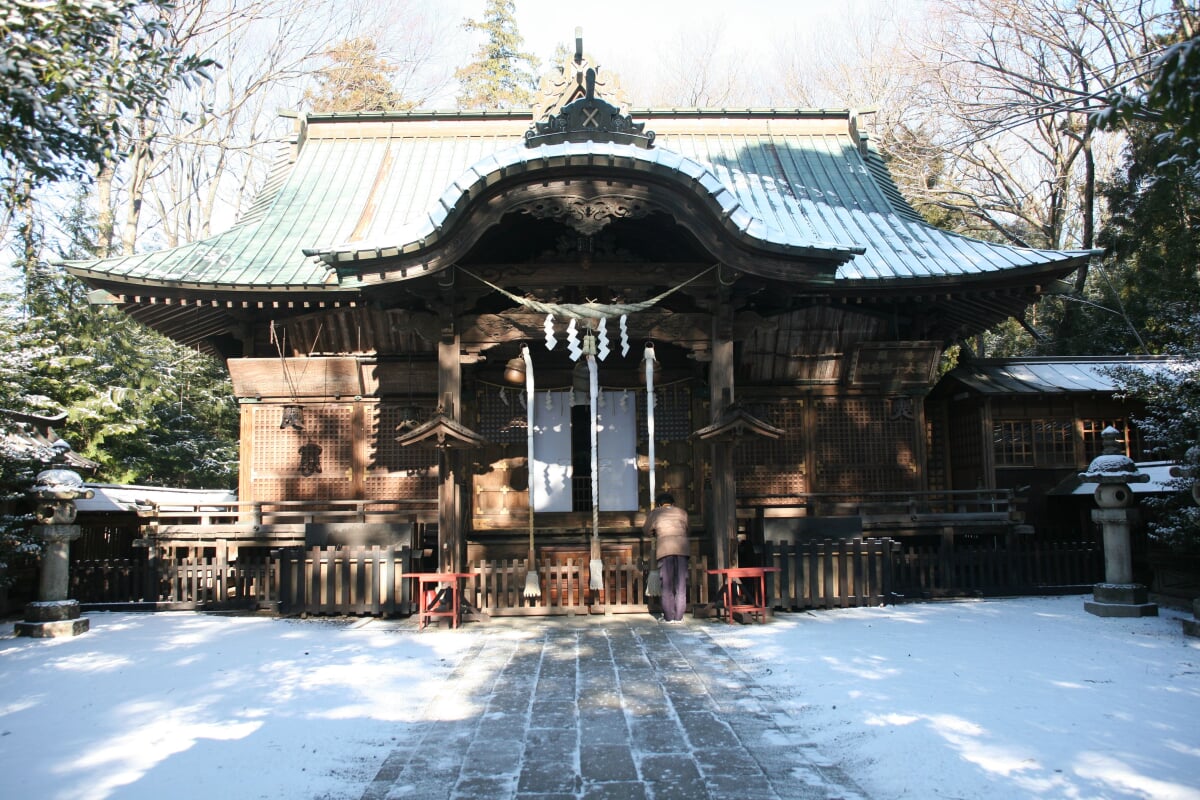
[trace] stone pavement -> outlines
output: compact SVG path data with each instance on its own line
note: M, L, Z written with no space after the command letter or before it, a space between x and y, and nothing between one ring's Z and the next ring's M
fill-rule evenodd
M664 625L647 616L623 616L500 620L480 623L486 635L462 659L429 702L426 719L389 754L361 800L411 798L552 800L575 799L645 800L838 798L861 799L864 795L838 767L822 760L795 720L775 708L772 698L704 630L709 623L689 620L683 625ZM446 719L437 708L462 708L464 699L480 711L464 719ZM452 632L429 631L418 635L456 635Z

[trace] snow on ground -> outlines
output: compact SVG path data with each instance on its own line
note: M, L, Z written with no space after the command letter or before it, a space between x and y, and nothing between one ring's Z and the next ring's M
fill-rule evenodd
M1166 609L1158 619L1102 619L1085 614L1081 596L939 603L778 615L770 625L742 626L689 620L737 656L748 672L773 693L823 755L843 765L874 798L1200 798L1200 641L1181 635L1182 613ZM157 614L92 613L90 633L71 640L0 639L0 798L99 800L106 798L357 798L396 742L427 713L423 700L479 636L529 636L532 629L472 624L459 631L415 631L411 625L371 621L309 621L183 613ZM441 717L474 713L465 707L437 711Z
M938 603L780 615L772 626L726 628L713 631L729 650L745 652L741 662L763 685L773 688L782 705L806 725L820 751L846 768L877 798L1200 798L1200 640L1181 634L1182 613L1163 608L1160 618L1102 619L1085 613L1081 596Z

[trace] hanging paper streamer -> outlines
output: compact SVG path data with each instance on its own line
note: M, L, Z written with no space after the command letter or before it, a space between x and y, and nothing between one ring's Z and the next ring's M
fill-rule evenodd
M622 357L627 357L629 350L629 341L627 325L627 315L622 314L619 319L620 343Z
M578 335L576 326L576 322L573 317L569 322L567 329L567 345L572 361L578 361L583 352Z
M550 390L547 390L545 394L545 407L547 411L553 411L553 398Z
M510 405L507 392L505 387L500 387L498 392L499 398L504 405L506 406Z
M598 330L597 337L598 347L597 352L598 358L602 361L606 359L610 351L609 346L609 340L606 328L606 318L600 318L598 325Z
M556 345L556 340L554 336L554 318L552 314L547 314L543 327L545 334L545 339L547 350L553 350Z
M520 394L522 395L518 395L519 403L523 409L527 409L528 407L527 399L525 394Z

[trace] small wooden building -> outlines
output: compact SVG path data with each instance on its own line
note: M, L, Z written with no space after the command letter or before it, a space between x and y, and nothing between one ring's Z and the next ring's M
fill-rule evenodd
M531 537L538 561L584 560L600 548L606 561L639 562L649 555L640 534L652 480L691 512L698 555L721 567L738 558L736 543L769 518L863 517L888 528L888 504L951 489L949 429L926 411L943 348L1015 314L1087 261L1089 253L1020 249L958 236L929 225L906 203L852 111L634 109L580 51L545 81L539 110L314 114L295 118L295 136L250 211L225 233L168 250L68 265L71 272L114 297L125 312L184 344L202 346L226 359L241 408L240 539L272 546L272 515L333 507L353 510L355 523L393 526L445 569L527 557ZM653 394L646 391L648 353Z
M1119 397L1117 377L1121 370L1149 371L1168 363L1168 357L1102 357L979 359L964 362L944 376L929 398L930 418L946 431L943 441L950 485L957 488L977 487L1010 490L1021 502L1024 515L1042 536L1072 539L1088 538L1087 507L1050 500L1056 488L1082 471L1102 452L1101 432L1110 425L1119 430L1126 455L1140 462L1144 456L1140 434L1132 421L1142 409L1135 401Z

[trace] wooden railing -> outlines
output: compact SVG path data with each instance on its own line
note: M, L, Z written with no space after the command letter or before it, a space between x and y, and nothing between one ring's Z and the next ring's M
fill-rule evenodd
M145 514L160 526L204 526L249 524L258 526L269 525L352 522L361 523L407 521L436 521L438 502L436 497L389 500L326 500L230 502L223 503L175 504L160 506Z
M806 534L830 529L834 539L853 534L853 526L863 533L903 530L971 529L1012 527L1022 521L1021 502L1010 490L971 489L964 490L911 491L738 496L738 516L753 525L753 533L761 539L770 539L770 528Z

